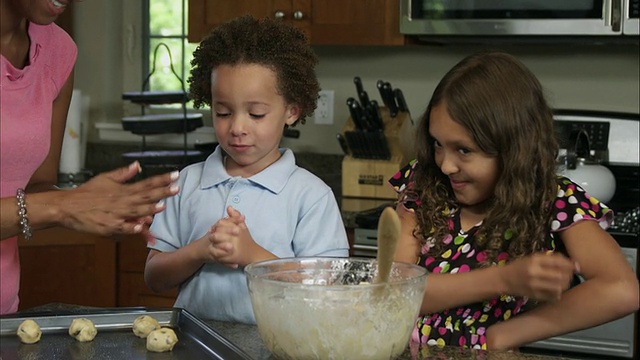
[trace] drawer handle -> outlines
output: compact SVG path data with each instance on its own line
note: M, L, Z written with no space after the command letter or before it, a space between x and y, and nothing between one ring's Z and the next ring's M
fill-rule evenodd
M377 253L377 246L371 246L356 244L354 244L353 247L354 249L361 250L365 250L376 251Z

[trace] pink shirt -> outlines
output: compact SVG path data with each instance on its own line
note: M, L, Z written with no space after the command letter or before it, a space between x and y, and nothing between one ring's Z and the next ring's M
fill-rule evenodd
M77 56L77 47L69 35L55 24L43 26L29 23L28 33L31 40L29 52L29 64L22 69L15 68L5 57L1 55L0 98L0 193L2 198L15 197L18 188L25 188L31 177L47 156L50 145L52 114L52 104L72 70ZM20 270L17 237L0 241L0 314L17 312L19 300L18 295L20 279Z

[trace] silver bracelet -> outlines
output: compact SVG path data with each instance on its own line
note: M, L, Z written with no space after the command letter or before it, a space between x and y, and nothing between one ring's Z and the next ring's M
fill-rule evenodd
M32 233L27 216L27 212L25 200L25 194L24 189L20 188L17 191L16 197L18 209L19 222L21 231L24 236L25 240L31 240L32 236Z

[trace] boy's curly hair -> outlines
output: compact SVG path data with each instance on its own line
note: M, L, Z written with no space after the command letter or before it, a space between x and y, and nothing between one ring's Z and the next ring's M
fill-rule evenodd
M497 158L500 172L486 217L477 235L477 245L488 254L484 266L495 262L499 251L507 251L512 259L544 249L551 219L551 206L557 194L557 179L555 162L558 152L558 145L554 133L552 112L545 99L542 87L535 75L513 56L499 52L483 52L465 58L446 74L436 88L418 127L416 146L418 162L416 166L413 191L409 190L411 196L420 200L422 204L416 212L418 227L413 233L425 244L429 238L442 239L448 233L449 209L458 208L449 179L442 172L435 162L433 140L429 134L430 111L436 106L444 103L451 118L465 128L482 151ZM434 241L430 252L438 256L445 250L442 241Z
M248 15L234 19L215 28L199 45L194 53L191 74L188 80L190 87L190 95L197 109L205 105L211 106L212 97L211 88L211 72L220 65L259 64L272 69L276 75L278 92L288 104L296 104L300 109L300 117L293 125L299 121L304 124L305 118L313 113L316 107L320 87L315 71L318 59L308 43L306 37L302 31L287 23L266 18L260 20Z

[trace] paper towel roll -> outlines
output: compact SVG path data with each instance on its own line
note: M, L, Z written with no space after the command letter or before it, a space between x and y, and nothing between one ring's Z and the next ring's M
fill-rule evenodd
M73 91L64 134L60 161L59 172L65 174L72 174L80 172L83 165L82 160L84 155L83 142L82 133L83 135L82 114L83 102L81 90L74 89Z

